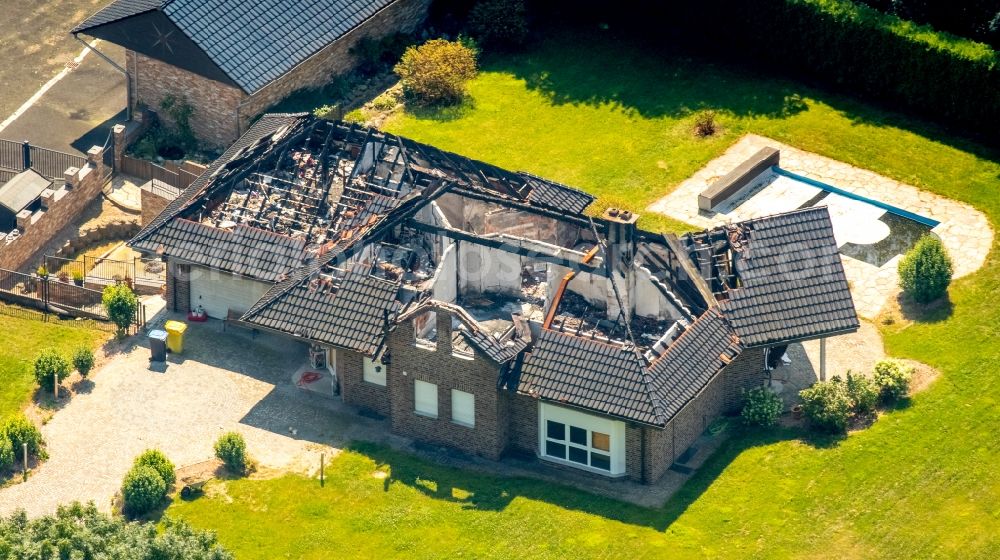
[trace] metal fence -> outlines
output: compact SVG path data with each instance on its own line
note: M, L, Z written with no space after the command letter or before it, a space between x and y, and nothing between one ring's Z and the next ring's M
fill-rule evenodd
M133 282L144 287L160 288L166 283L165 264L159 259L145 259L137 257L129 260L119 260L86 255L73 259L46 255L43 260L48 273L58 276L63 275L65 280L76 281L86 285L95 285L102 286L120 281Z
M31 145L26 142L21 142L5 139L0 139L0 182L5 182L18 173L30 168L54 182L61 184L64 180L64 171L70 167L83 167L87 161L85 157Z

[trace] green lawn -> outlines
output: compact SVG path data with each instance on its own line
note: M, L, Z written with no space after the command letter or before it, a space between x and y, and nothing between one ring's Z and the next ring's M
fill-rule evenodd
M51 316L48 322L40 320L41 314L0 303L0 322L3 326L4 335L0 347L0 420L23 409L28 403L35 388L33 373L33 361L44 348L54 347L69 359L76 348L83 346L96 347L109 338L108 333L92 327L90 321L61 321Z
M1000 252L996 245L984 270L952 285L950 313L884 327L888 352L929 363L944 375L903 409L887 414L868 430L834 442L806 442L796 432L734 436L675 498L660 510L646 510L536 482L474 475L442 468L367 445L332 463L326 488L301 477L226 483L224 493L173 506L167 513L219 531L222 542L237 551L239 558L357 557L474 558L846 557L851 558L1000 557L1000 303ZM509 168L523 169L586 189L600 196L599 209L612 204L640 211L722 151L744 132L755 132L970 203L1000 224L1000 157L927 126L789 82L613 42L595 32L584 37L556 36L526 54L489 62L471 89L472 101L460 110L403 116L389 123L389 130ZM724 131L708 140L692 137L692 109L717 109ZM389 483L371 477L376 464L392 465ZM646 215L642 224L648 228L680 226Z

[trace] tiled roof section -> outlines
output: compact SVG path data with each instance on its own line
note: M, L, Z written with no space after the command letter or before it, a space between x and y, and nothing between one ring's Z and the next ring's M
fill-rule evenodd
M725 316L746 346L757 346L811 338L833 333L856 330L860 326L835 239L828 210L824 207L818 207L747 221L748 238L738 266L742 286L730 291L728 300L720 304Z
M165 0L116 0L76 26L70 33L76 33L86 29L92 28L160 8L163 4Z
M467 341L492 360L500 364L505 363L515 358L527 345L527 341L515 340L502 342L489 335L489 334L478 329L463 329L462 333Z
M341 282L339 288L332 292L316 288L308 281L302 281L293 289L285 291L267 305L253 309L241 319L249 323L372 355L377 350L385 328L385 313L390 312L390 321L398 306L397 300L398 284L385 281L360 272L350 272Z
M304 241L239 224L231 230L217 228L180 218L171 221L148 237L133 244L138 249L158 253L162 248L169 256L196 264L266 281L275 281L302 265L305 246Z
M196 201L217 174L244 150L257 144L263 139L273 135L284 127L288 127L300 122L305 118L305 114L275 114L263 115L253 126L208 167L204 173L200 176L174 200L167 205L164 210L137 234L130 243L135 245L181 213L187 206Z
M710 309L692 324L648 369L650 389L656 397L661 412L666 419L672 418L711 381L714 376L740 353L741 345L724 318L717 309Z
M247 93L256 92L329 44L341 38L396 0L118 0L73 29L75 33L158 8L213 61L228 76Z
M529 201L568 212L577 214L581 213L594 201L595 197L577 189L562 184L547 180L525 172L517 172L532 188L528 196Z
M517 390L542 399L575 406L626 419L662 426L663 419L657 412L644 377L643 368L634 352L625 348L543 328L522 369Z

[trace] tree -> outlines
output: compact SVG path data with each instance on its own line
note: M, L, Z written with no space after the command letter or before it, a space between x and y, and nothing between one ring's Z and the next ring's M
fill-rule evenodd
M108 286L104 289L102 296L102 303L109 318L117 327L117 334L119 338L124 337L135 318L139 303L138 299L132 290L126 285L122 283L116 283Z
M904 292L920 303L928 303L944 296L951 281L953 270L952 263L941 242L937 237L928 235L921 238L899 263L898 269L900 285Z
M474 6L469 15L468 25L470 32L478 41L488 46L509 47L523 44L528 35L528 27L524 0L480 0Z
M418 46L412 46L406 49L399 63L395 66L394 71L400 76L404 92L411 98L428 105L459 102L464 96L467 82L476 76L477 70L475 49L463 42L435 39Z
M216 457L223 461L230 472L241 475L245 474L247 466L245 441L242 435L236 432L229 432L222 435L215 444L215 451Z
M231 560L233 556L218 544L214 533L196 530L184 523L168 518L158 527L154 524L140 524L100 513L92 503L85 505L74 503L67 506L60 506L56 514L29 520L24 511L16 512L8 518L0 518L0 558L103 558L119 560Z
M70 372L70 366L66 359L61 356L54 349L45 349L36 359L34 365L34 375L37 383L45 389L53 392L56 383L60 382L68 376Z

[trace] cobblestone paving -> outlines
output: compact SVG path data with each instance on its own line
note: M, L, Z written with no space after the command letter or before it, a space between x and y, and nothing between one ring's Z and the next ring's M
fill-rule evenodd
M752 186L744 189L734 204L727 202L721 208L722 212L700 212L697 206L697 196L710 184L736 167L763 147L769 146L781 150L780 166L784 169L865 197L895 206L941 222L932 231L940 236L955 265L955 278L968 275L982 267L992 245L993 234L986 216L968 205L930 193L900 182L848 164L789 146L765 137L749 134L678 186L672 193L652 204L648 209L705 228L749 217L738 205L754 194ZM859 315L871 319L877 316L886 301L898 294L897 275L898 256L880 267L843 255L845 269ZM782 206L782 197L776 197L772 205L750 204L752 214L762 215L793 210L796 204ZM914 165L933 165L933 162L914 162Z
M300 344L261 335L252 341L243 331L220 333L220 322L189 326L184 354L169 356L167 367L150 367L148 347L144 343L116 357L92 375L93 387L89 393L76 394L42 429L51 458L34 471L28 481L0 490L0 515L22 507L32 516L53 512L57 505L75 500L95 502L102 510L110 510L110 503L134 457L147 448L161 448L178 467L213 458L213 443L222 432L237 430L246 437L249 452L264 469L310 471L318 464L320 452L337 453L333 446L353 438L372 436L356 432L366 429L366 420L339 410L341 403L302 391L291 384L291 373L305 358L306 352Z

